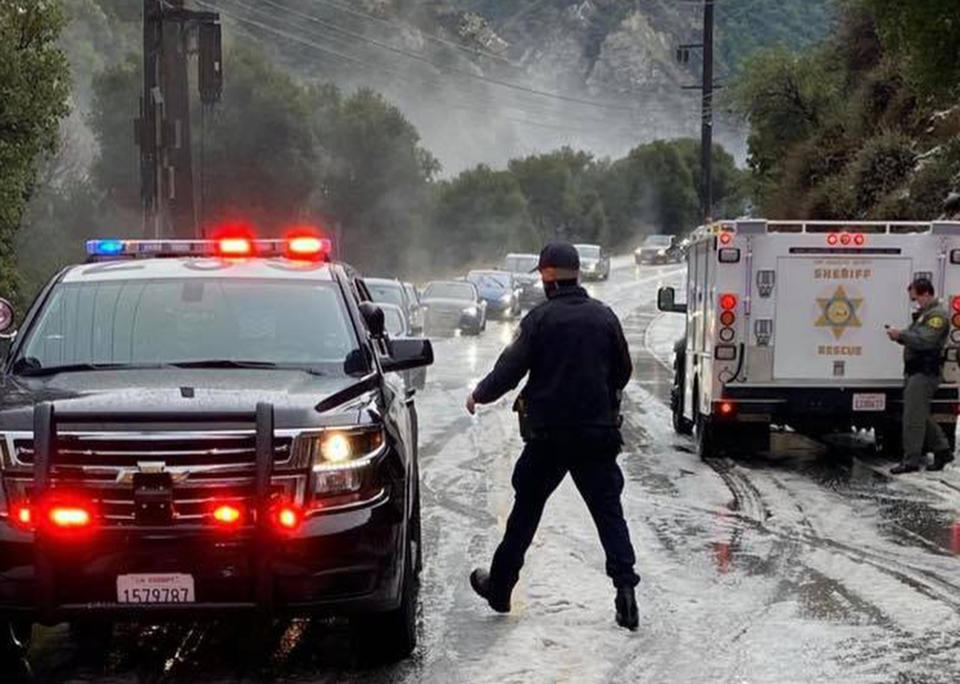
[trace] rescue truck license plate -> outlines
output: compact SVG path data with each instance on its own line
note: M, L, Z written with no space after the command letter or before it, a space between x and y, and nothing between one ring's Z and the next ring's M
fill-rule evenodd
M853 411L874 412L886 411L886 395L882 393L873 393L869 394L863 393L853 394Z
M131 574L117 576L117 586L118 602L123 604L152 603L190 603L195 601L195 593L194 578L187 574Z

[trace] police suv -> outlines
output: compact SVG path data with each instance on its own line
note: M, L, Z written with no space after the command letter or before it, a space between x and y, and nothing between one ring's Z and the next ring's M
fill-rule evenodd
M89 263L66 268L48 284L24 319L4 364L0 397L0 624L4 628L4 657L15 656L32 623L138 621L217 617L232 613L352 616L367 654L387 660L403 657L413 650L421 550L416 414L412 394L397 373L433 363L428 340L389 338L363 284L348 267L328 261L329 241L305 234L282 240L254 240L243 236L203 241L97 240L88 243Z
M734 446L759 451L768 449L770 424L785 425L814 436L857 428L876 428L878 446L900 453L903 374L902 347L887 340L883 326L907 327L911 313L906 288L914 277L927 276L952 314L941 388L934 402L933 415L953 441L956 429L960 336L960 223L861 222L857 223L746 220L701 227L693 235L688 252L685 303L677 303L674 288L661 288L657 302L661 310L686 314L686 336L677 346L672 404L675 430L686 434L696 429L700 454L707 458Z

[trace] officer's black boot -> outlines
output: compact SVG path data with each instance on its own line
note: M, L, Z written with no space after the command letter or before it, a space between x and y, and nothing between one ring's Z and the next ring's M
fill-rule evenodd
M930 471L941 471L948 464L954 460L954 453L949 450L943 450L945 451L934 453L934 463L927 469Z
M920 466L916 464L904 462L890 469L890 474L895 475L917 472L920 470Z
M638 608L635 596L635 591L633 587L618 587L615 603L617 624L623 627L634 631L638 628L639 622Z
M505 599L492 595L490 588L490 576L488 571L480 568L475 568L470 575L470 583L475 593L484 598L492 609L500 613L509 613L511 609L509 598Z

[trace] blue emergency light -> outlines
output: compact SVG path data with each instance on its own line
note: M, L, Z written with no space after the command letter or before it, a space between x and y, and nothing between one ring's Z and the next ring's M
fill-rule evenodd
M111 256L121 254L124 250L124 241L116 239L102 239L100 240L91 240L87 242L87 251L88 255L94 255Z

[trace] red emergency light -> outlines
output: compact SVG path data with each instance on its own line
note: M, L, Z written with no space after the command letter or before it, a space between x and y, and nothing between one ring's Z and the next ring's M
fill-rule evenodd
M243 515L240 509L232 505L227 504L223 504L216 507L212 514L214 521L219 525L225 527L235 527L241 523Z
M89 507L77 504L68 505L64 504L61 505L55 504L48 508L46 518L47 522L54 528L62 530L77 530L88 529L92 524L93 520L93 516Z
M332 243L330 239L321 237L314 234L295 234L286 237L286 256L291 259L304 260L323 260L329 257L332 250Z
M865 235L857 233L859 234L854 235L853 239L855 246L863 246L865 243Z
M733 234L729 232L721 232L718 239L721 245L728 245L733 239Z
M253 242L249 237L223 237L218 239L216 248L218 256L225 257L247 257L253 255Z
M835 246L838 242L839 238L836 233L829 233L826 238L827 243L831 246Z
M271 515L275 528L282 532L288 533L296 531L300 526L302 519L302 513L298 507L288 503L284 503L274 507Z
M26 529L32 528L35 522L34 517L34 510L29 504L19 504L12 507L10 514L10 518L14 525L21 528Z

